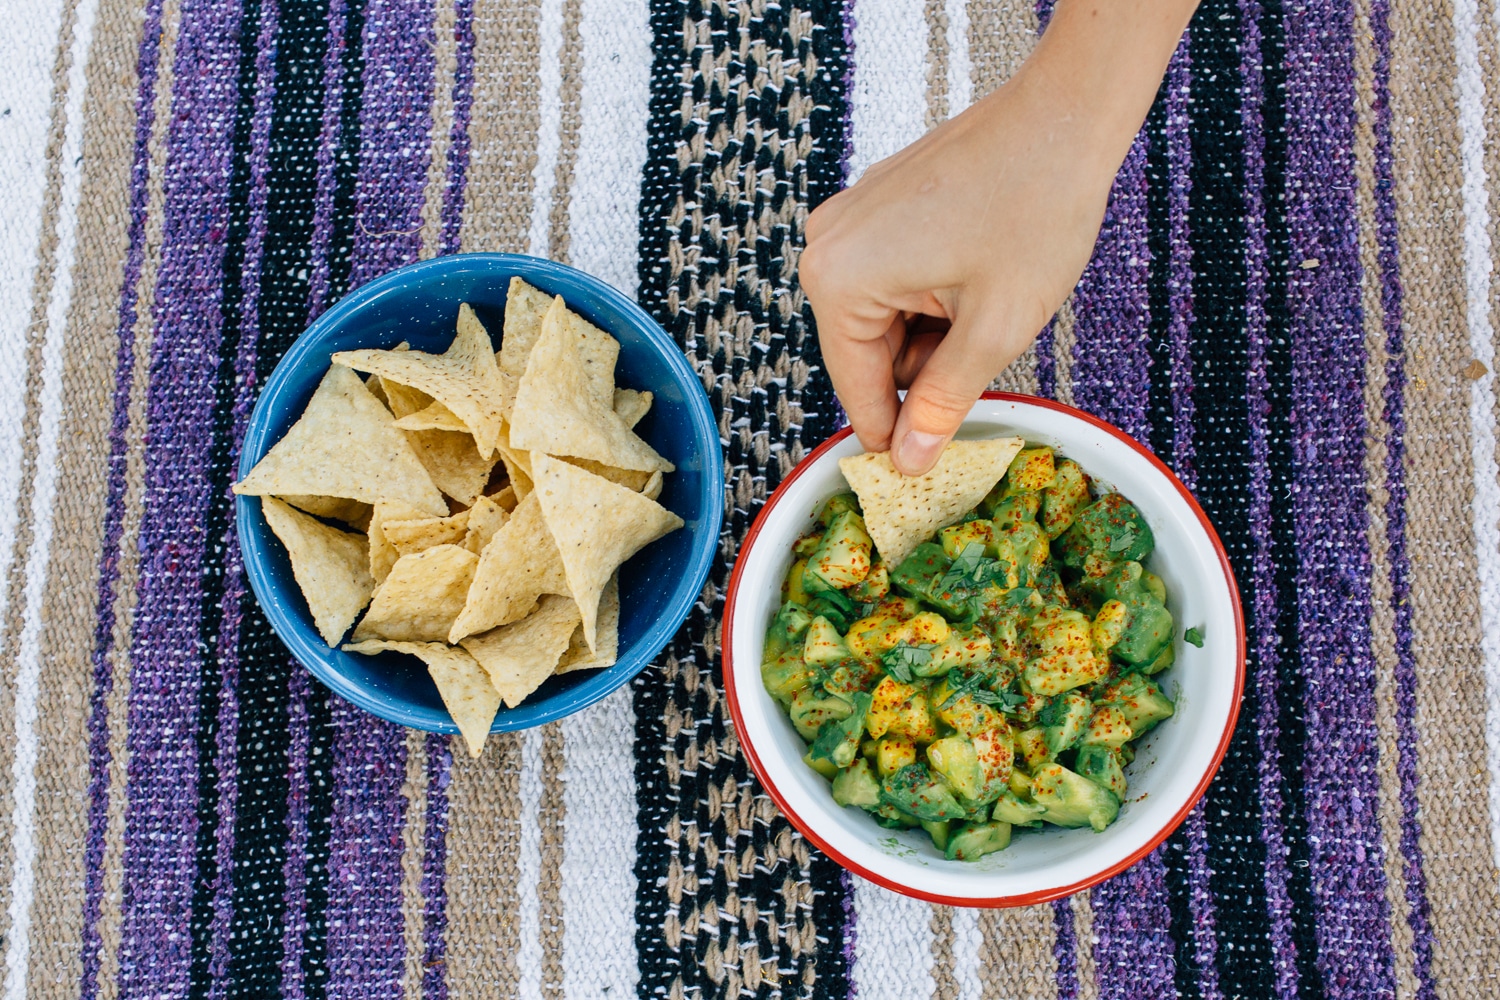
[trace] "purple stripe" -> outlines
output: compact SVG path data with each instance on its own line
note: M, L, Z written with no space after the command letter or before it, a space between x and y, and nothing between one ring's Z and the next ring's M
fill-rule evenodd
M1055 318L1047 321L1035 339L1035 367L1034 372L1037 384L1037 394L1042 397L1056 400L1057 392L1057 378L1055 352Z
M1055 933L1054 956L1056 963L1057 1000L1077 1000L1080 990L1078 971L1077 944L1071 897L1055 900L1052 904Z
M400 993L406 955L402 909L402 851L406 801L400 790L405 776L405 729L370 717L339 699L333 702L334 747L327 946L330 997ZM363 33L365 95L361 110L360 167L355 189L356 217L350 288L417 259L421 248L421 212L429 158L434 65L432 8L421 0L371 0Z
M1242 119L1245 142L1244 185L1246 260L1247 407L1249 422L1249 523L1254 555L1251 613L1255 646L1252 655L1258 710L1255 722L1260 763L1259 780L1261 838L1265 847L1265 878L1270 944L1274 962L1278 997L1297 996L1297 949L1293 938L1285 830L1282 819L1278 670L1280 662L1269 477L1269 385L1266 368L1268 251L1265 212L1263 103L1265 99L1259 20L1263 13L1259 0L1240 0Z
M303 977L304 940L307 927L306 912L309 784L308 777L310 736L308 709L310 697L328 697L322 687L310 692L308 671L294 663L289 675L288 694L288 793L285 823L287 831L284 867L284 922L282 932L282 979L280 995L288 1000L301 1000L305 995Z
M447 176L446 195L443 207L439 254L457 253L461 246L460 233L466 189L466 174L470 150L469 126L471 118L473 98L475 41L473 29L473 0L455 0L455 17L456 63L453 87L453 118L447 157Z
M317 183L311 251L312 266L309 282L308 323L312 323L328 305L330 270L329 250L333 231L334 197L337 180L336 159L338 148L343 88L343 56L345 48L346 0L329 0L327 48L324 61L324 87L323 114L317 153Z
M1148 287L1150 260L1147 223L1146 138L1140 135L1127 154L1113 188L1093 256L1074 292L1075 342L1073 351L1072 390L1075 406L1101 416L1139 440L1149 439L1149 302Z
M1207 828L1204 800L1200 800L1185 821L1187 880L1189 891L1189 910L1193 920L1193 961L1197 967L1200 995L1207 1000L1220 1000L1224 995L1219 982L1217 963L1217 941L1214 903L1211 884L1211 869L1208 857Z
M213 904L212 955L210 960L211 998L222 998L228 985L234 878L233 865L238 782L229 777L237 772L239 642L246 582L236 534L236 505L229 501L225 531L221 541L225 557L218 649L221 683L216 740L216 770L219 790L216 854L217 882ZM228 467L237 468L239 452L255 396L259 317L260 278L265 239L269 140L274 95L275 39L279 12L276 0L265 0L260 16L256 64L256 93L250 132L248 226L241 275L242 305L238 350L235 357L236 392L232 417L232 439L235 445Z
M421 887L424 903L424 967L422 993L424 1000L446 1000L448 993L445 972L446 940L446 836L448 829L449 803L447 792L451 779L451 739L433 733L426 740L428 792Z
M1150 404L1149 288L1150 256L1147 215L1147 138L1142 134L1132 146L1115 181L1095 251L1074 294L1075 334L1072 373L1074 404L1113 423L1140 440L1148 439ZM1171 922L1162 851L1158 851L1092 891L1095 968L1101 997L1172 997L1175 972L1175 948L1170 935Z
M1353 174L1354 86L1352 13L1348 6L1311 6L1286 20L1288 158L1286 207L1292 266L1288 281L1293 380L1294 527L1298 553L1299 646L1308 692L1304 782L1320 967L1330 997L1361 997L1394 995L1394 972L1379 816L1378 754L1370 625L1370 560L1364 462L1364 347ZM1316 259L1316 267L1296 267L1296 263Z
M174 59L175 92L164 182L164 224L147 413L139 601L132 634L129 718L129 798L126 817L120 983L122 995L186 996L191 955L190 921L197 819L194 809L182 806L196 796L197 764L193 737L199 696L202 569L208 541L202 530L210 502L212 430L220 323L220 274L228 216L228 184L238 80L240 7L236 4L183 4L180 41Z
M1370 16L1375 47L1373 98L1375 144L1374 185L1383 324L1387 352L1384 418L1387 423L1386 487L1388 496L1385 510L1396 655L1397 768L1401 803L1400 846L1403 859L1409 924L1413 933L1413 971L1418 983L1417 998L1428 1000L1436 995L1431 962L1433 938L1421 839L1422 832L1418 798L1416 694L1417 668L1413 646L1410 563L1406 542L1406 488L1404 476L1404 392L1406 383L1402 319L1403 291L1400 278L1389 89L1392 33L1389 24L1390 0L1372 0Z
M90 772L84 866L84 901L82 915L80 997L90 1000L98 996L101 941L98 928L103 892L103 860L107 822L110 762L108 704L114 686L113 635L116 620L115 589L119 575L120 543L123 524L129 401L133 384L137 291L144 260L147 193L161 29L162 0L147 0L136 69L139 81L134 152L129 192L128 246L121 281L121 301L117 330L118 344L109 446L104 525L99 574L95 639L92 657L93 686L88 723Z

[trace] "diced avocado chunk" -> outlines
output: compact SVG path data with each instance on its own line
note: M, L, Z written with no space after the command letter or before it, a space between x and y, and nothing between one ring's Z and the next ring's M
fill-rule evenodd
M848 591L850 597L863 603L871 603L885 598L890 593L890 581L889 572L884 562L880 560L876 560L864 580Z
M849 767L858 755L864 723L871 701L870 695L860 692L851 696L852 709L849 715L841 720L830 719L822 724L809 751L812 759L829 761L837 768Z
M1007 848L1011 839L1011 824L1003 821L993 821L986 823L971 823L949 836L945 850L945 856L948 860L973 861L983 856Z
M1171 643L1174 631L1173 615L1142 584L1143 569L1138 562L1124 561L1115 565L1099 580L1099 590L1107 599L1121 602L1126 608L1126 621L1118 640L1111 648L1111 654L1127 663L1139 665L1149 664L1159 655L1163 647Z
M867 761L859 757L847 768L838 772L832 783L832 794L835 801L842 806L854 806L867 809L877 807L880 802L880 784Z
M903 767L884 780L881 791L882 800L922 820L938 821L965 818L966 812L945 783L932 775L926 765L918 762Z
M814 758L809 750L802 758L805 763L816 772L827 779L832 779L838 774L839 768L830 760Z
M1021 755L1027 769L1034 772L1052 759L1047 745L1043 727L1037 726L1022 731L1015 736L1015 748Z
M1039 522L1050 539L1056 539L1073 524L1079 514L1089 505L1090 497L1087 476L1076 462L1069 459L1062 459L1056 463L1056 474L1052 485L1043 489Z
M894 738L887 737L878 741L876 755L877 770L883 779L904 767L915 762L917 758L917 748L915 742L908 739Z
M849 717L855 706L843 698L825 693L822 689L810 686L800 690L792 697L789 707L789 716L798 733L806 740L812 741L817 738L824 724L830 721L839 722Z
M877 824L888 829L911 829L922 825L922 821L888 802L884 801L871 812Z
M1113 793L1117 798L1123 801L1127 791L1127 783L1124 775L1119 753L1115 749L1100 745L1087 745L1080 748L1077 754L1075 765L1078 773Z
M1095 653L1090 620L1079 611L1053 606L1034 616L1029 625L1028 641L1035 654L1027 663L1023 671L1023 677L1030 690L1041 695L1050 697L1102 679L1109 672L1107 659Z
M944 599L937 585L951 566L952 560L945 554L941 545L930 542L924 542L916 547L891 574L891 585L896 590L935 606L950 618L960 618L965 616L966 609L961 602Z
M958 558L970 544L979 544L988 549L992 544L993 528L989 521L980 519L969 521L943 528L938 533L939 540L945 554L950 560Z
M953 822L948 820L938 821L924 821L920 824L928 834L939 851L945 850L949 841L950 832Z
M987 802L992 800L1005 789L1014 768L1015 751L1009 725L1001 724L973 735L971 740L979 766L981 779L980 792L974 798Z
M1137 673L1131 673L1108 687L1102 694L1099 702L1117 707L1132 732L1132 739L1139 737L1160 722L1172 716L1175 710L1173 703L1154 682Z
M827 678L822 686L830 693L846 698L856 692L869 690L881 675L879 664L852 658L841 661L827 671Z
M1041 712L1039 719L1043 726L1043 736L1050 756L1055 757L1063 751L1073 746L1084 732L1094 711L1092 703L1086 698L1076 692L1069 692L1053 699Z
M811 599L804 585L804 578L806 567L806 559L799 559L793 565L787 576L786 585L785 601L805 606Z
M1024 491L1038 492L1053 484L1055 476L1055 457L1051 447L1039 446L1022 449L1011 462L1005 477L1008 492L1013 493Z
M812 590L815 579L830 588L841 589L851 587L863 581L870 571L873 545L862 518L854 511L844 510L832 519L817 548L809 557L805 578L806 585Z
M1104 746L1112 749L1120 747L1133 738L1134 733L1121 709L1112 705L1103 705L1095 709L1080 739L1080 745L1095 745Z
M1006 532L1005 536L1010 545L1014 557L1017 582L1019 586L1036 586L1035 582L1047 565L1050 553L1048 538L1036 522L1024 521L1015 525Z
M816 671L805 663L799 652L789 651L775 659L763 663L761 669L762 681L768 693L780 704L787 705L798 691L808 688L816 679Z
M1171 666L1175 663L1175 644L1169 641L1162 648L1161 652L1147 665L1141 668L1141 672L1149 676L1159 673Z
M1095 645L1101 650L1107 652L1116 644L1123 635L1129 620L1129 610L1123 602L1116 600L1110 600L1103 603L1095 614L1092 626L1092 637Z
M971 694L961 688L955 697L953 674L932 687L931 703L938 708L937 715L942 722L963 734L970 735L992 728L1001 721L998 713L987 705L976 700Z
M996 802L993 808L992 815L995 820L1025 827L1034 827L1039 826L1045 811L1044 807L1028 800L1023 800L1013 792L1007 789Z
M929 708L929 703L926 693L916 686L897 681L886 675L871 694L871 705L867 725L871 736L878 737L888 734L926 743L936 738L936 732Z
M990 659L994 650L993 642L985 632L976 627L958 627L951 629L947 638L943 640L933 649L930 661L919 669L914 668L914 672L922 676L937 676L956 668L977 667Z
M800 653L803 637L813 618L812 614L803 605L791 602L782 605L767 630L762 662L768 662L793 649Z
M843 637L827 618L820 615L813 618L807 630L803 647L803 658L808 664L830 665L851 657L852 654Z
M825 528L831 526L838 515L848 512L857 514L861 513L857 495L852 492L844 492L830 497L824 504L819 513L819 521Z
M991 513L991 520L997 533L1007 531L1022 522L1034 522L1039 514L1043 499L1039 493L1022 493L1002 496L998 493L992 493L993 503L986 497L986 504ZM1002 482L997 491L1004 487Z
M1064 566L1093 578L1102 577L1110 566L1120 561L1142 561L1154 550L1154 537L1149 526L1134 504L1119 494L1111 493L1101 498L1078 514L1074 522L1057 540L1054 553Z
M968 738L958 735L938 739L928 746L926 756L931 769L943 778L952 789L960 795L972 799L979 798L982 790L983 778L974 746Z
M1120 800L1110 791L1059 764L1053 763L1039 770L1033 777L1032 800L1044 808L1043 819L1052 824L1069 828L1089 826L1096 831L1103 831L1118 815Z

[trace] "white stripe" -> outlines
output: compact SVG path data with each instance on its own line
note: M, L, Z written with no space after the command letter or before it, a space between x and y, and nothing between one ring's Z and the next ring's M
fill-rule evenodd
M947 16L946 41L948 54L947 69L948 115L952 117L967 109L972 102L972 63L969 46L969 29L968 0L945 0L945 11Z
M563 0L542 0L539 13L538 33L539 65L537 82L538 102L537 160L533 170L533 189L528 251L533 256L546 257L550 256L550 220L560 143L562 34Z
M924 0L856 0L853 11L854 82L851 98L851 147L848 182L855 182L870 165L899 151L924 133L927 108L926 62L928 51Z
M886 890L857 876L853 876L855 916L855 955L851 973L859 1000L921 1000L934 993L931 918L931 907L927 903Z
M953 909L951 920L952 949L954 960L953 971L957 986L959 1000L984 1000L979 958L983 942L979 924L979 909L967 907L958 907Z
M1496 459L1493 327L1489 308L1491 259L1485 164L1484 82L1479 61L1476 0L1454 0L1454 18L1458 103L1463 179L1465 276L1467 289L1467 321L1471 352L1489 371L1470 386L1471 444L1475 494L1472 506L1476 541L1481 621L1481 654L1487 690L1486 740L1490 774L1489 801L1493 856L1500 867L1500 522L1500 472Z
M27 558L23 598L25 605L18 651L14 709L16 718L12 824L14 851L4 989L5 1000L22 1000L26 996L31 908L35 886L35 803L38 744L36 726L41 660L40 641L42 601L49 563L57 473L56 462L61 414L61 373L66 322L72 295L81 171L82 106L85 93L85 73L97 0L85 0L79 5L71 50L62 150L57 253L53 265L54 283L47 311L47 325L43 349L36 473L32 495L33 542Z
M564 997L634 997L639 973L635 934L637 808L633 758L629 750L636 736L631 687L627 684L597 705L562 720L566 756L563 774L565 817L561 894L564 914Z
M32 313L32 295L41 230L46 168L45 151L52 94L52 71L62 16L63 0L15 0L7 7L6 28L0 35L0 119L0 164L0 350L11 359L24 357L26 332ZM0 366L0 581L7 580L11 564L20 507L19 496L26 372L24 365L9 363ZM0 619L7 611L9 588L0 584Z
M570 205L570 260L572 265L601 278L633 297L638 286L638 221L642 179L647 153L652 35L648 0L581 0L580 21L582 76L578 149L574 167Z
M541 778L543 733L534 727L522 733L519 785L520 799L520 833L517 866L518 896L518 937L517 963L520 997L541 996L542 961L539 892L541 874L539 809L542 787Z

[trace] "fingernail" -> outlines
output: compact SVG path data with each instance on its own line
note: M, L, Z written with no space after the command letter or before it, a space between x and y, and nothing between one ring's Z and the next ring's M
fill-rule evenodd
M898 454L899 464L904 470L912 470L907 474L918 475L924 473L934 464L945 440L943 436L912 430L907 433L900 445Z

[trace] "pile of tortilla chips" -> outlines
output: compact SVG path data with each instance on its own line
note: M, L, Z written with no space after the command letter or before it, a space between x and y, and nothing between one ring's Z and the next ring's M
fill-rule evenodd
M474 757L479 755L501 702L515 708L550 675L615 663L620 609L617 568L645 546L684 524L657 502L664 474L675 469L632 430L651 407L652 395L613 385L619 342L570 311L564 302L513 278L509 287L500 352L469 305L460 308L455 339L441 356L406 349L340 352L298 421L233 490L261 497L265 519L287 550L294 575L322 639L334 647L354 628L347 650L370 654L393 649L423 660Z

